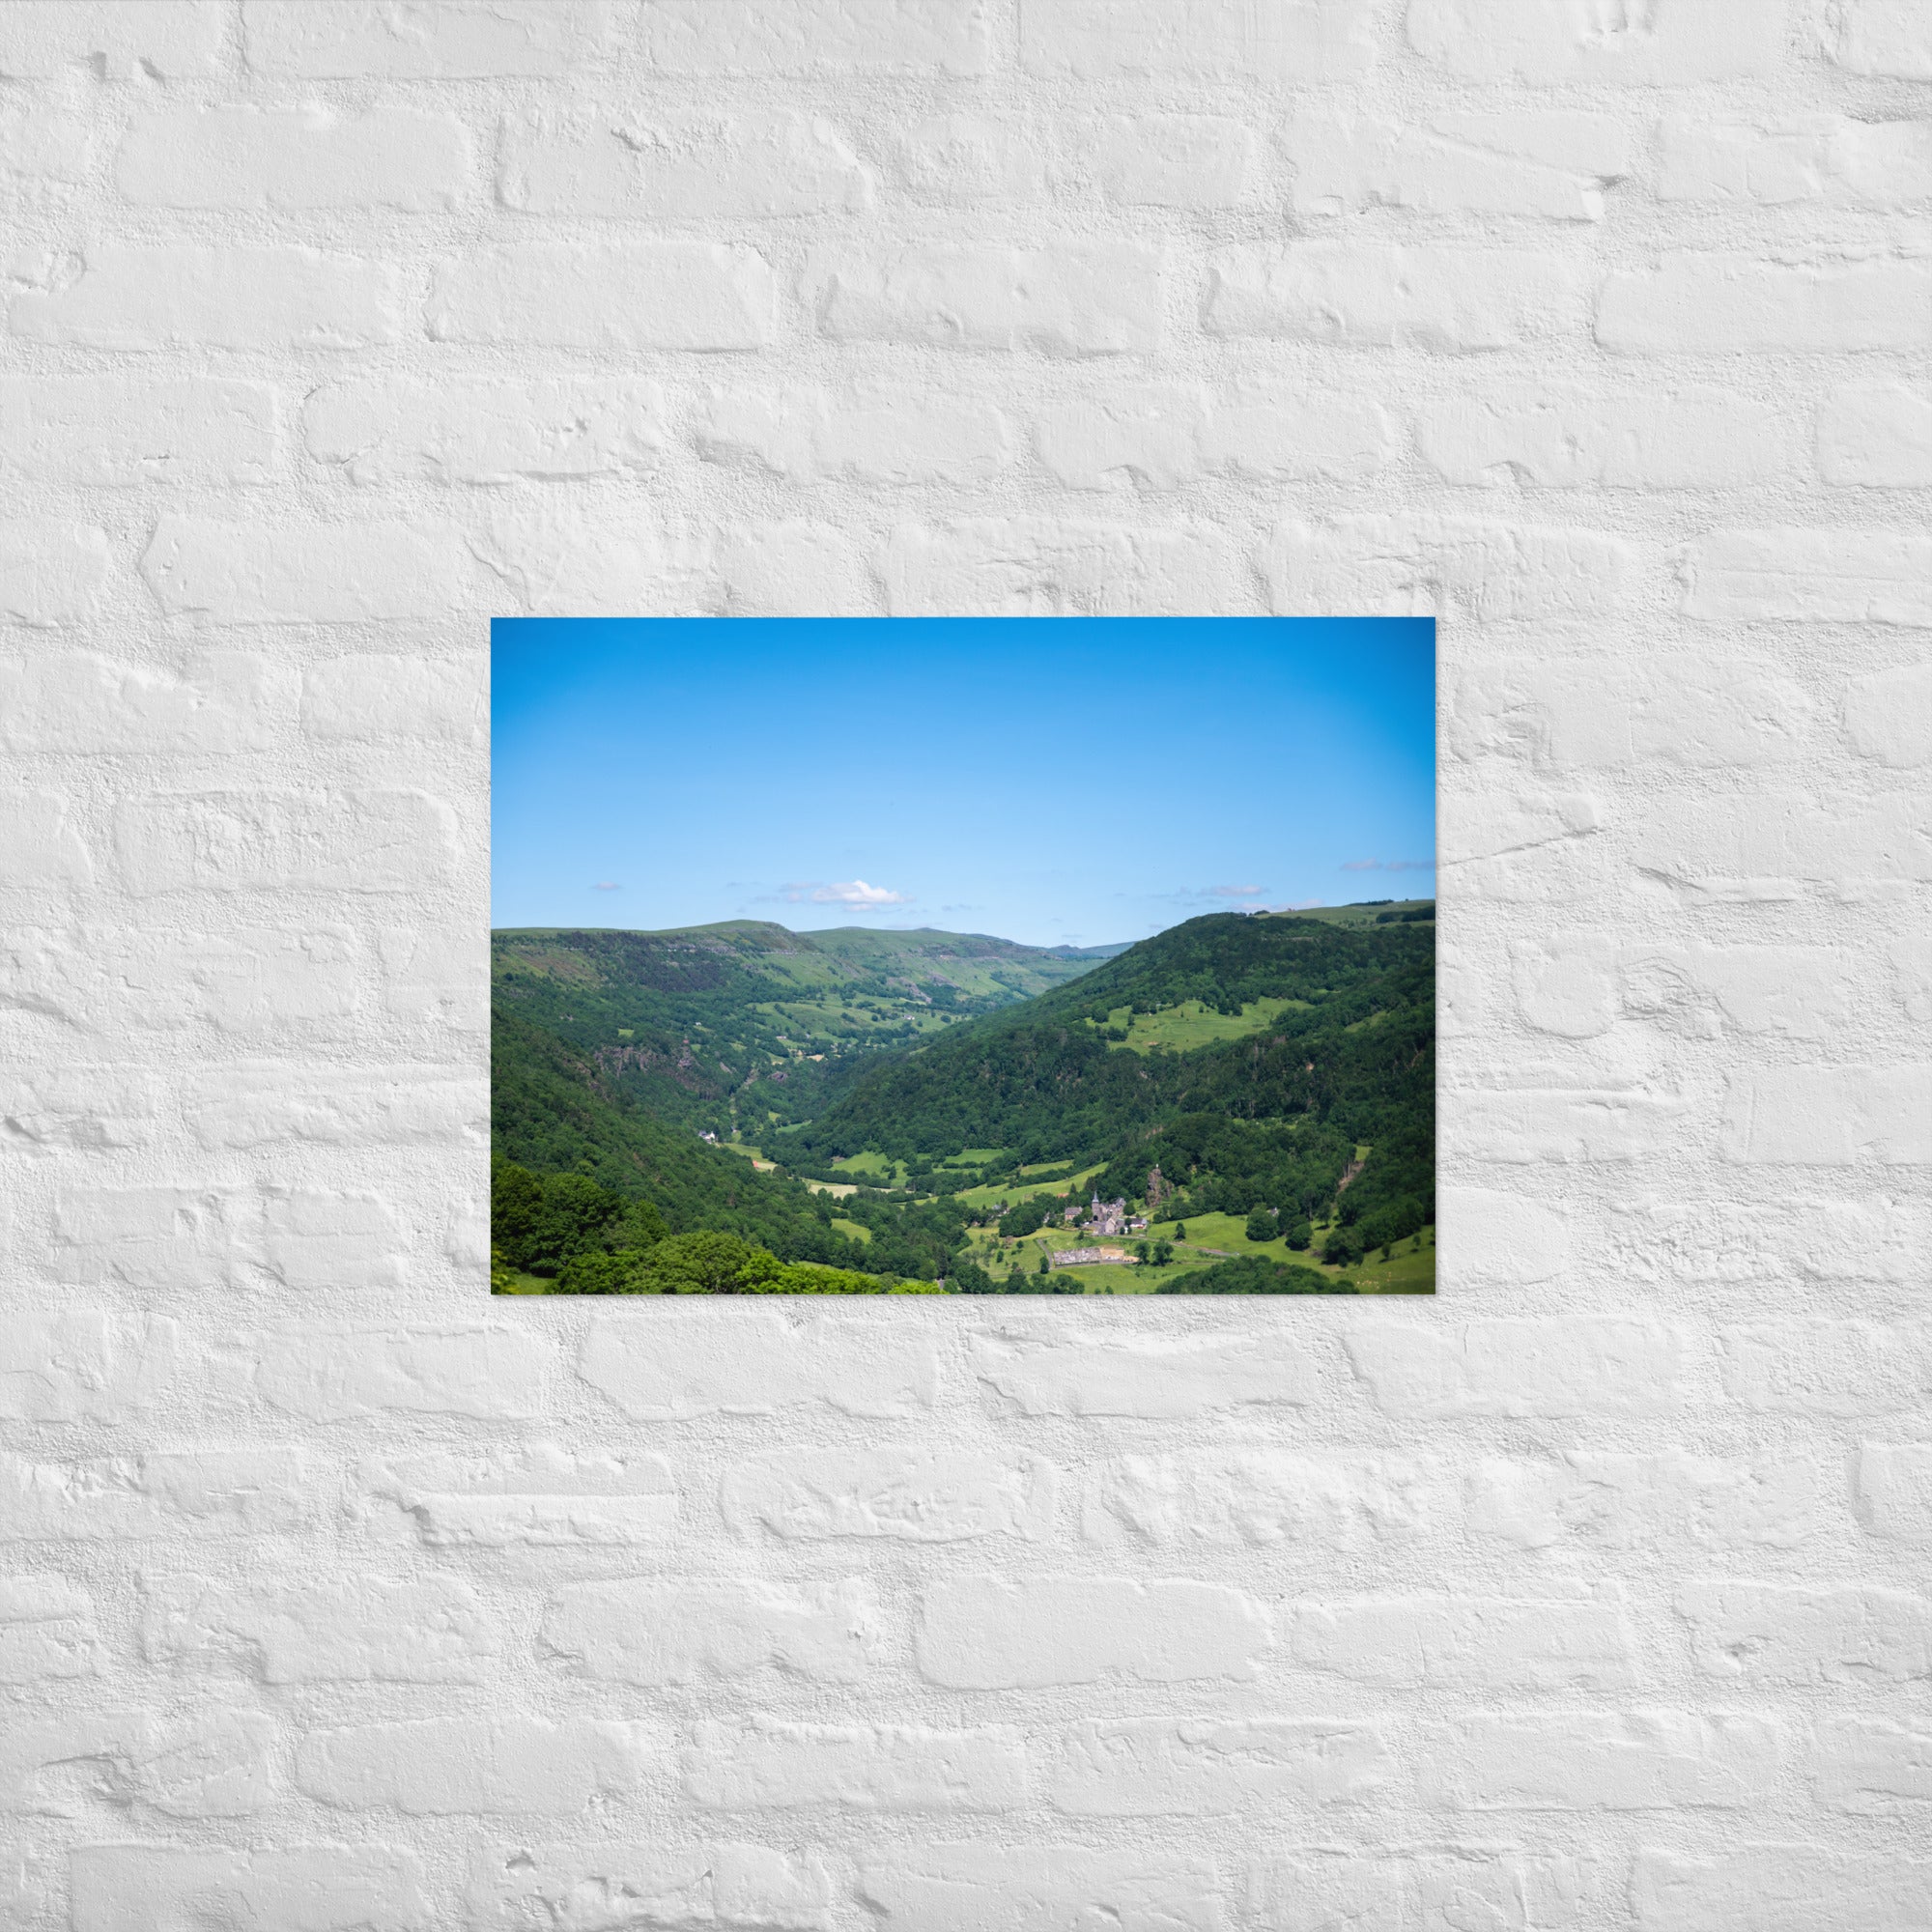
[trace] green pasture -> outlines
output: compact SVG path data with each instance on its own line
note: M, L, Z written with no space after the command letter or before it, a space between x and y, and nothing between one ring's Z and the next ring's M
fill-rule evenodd
M858 1222L841 1217L834 1217L830 1223L831 1227L850 1238L868 1245L873 1237L871 1229Z
M1133 1014L1130 1008L1121 1007L1110 1011L1107 1024L1111 1029L1126 1029L1126 1038L1110 1044L1144 1054L1159 1048L1181 1053L1268 1028L1286 1009L1308 1009L1309 1002L1280 998L1265 998L1245 1004L1238 1015L1226 1014L1194 999L1150 1013Z
M1103 1171L1104 1164L1097 1164L1082 1171L1054 1179L999 1186L988 1185L963 1190L955 1197L969 1208L984 1208L999 1201L1006 1201L1009 1206L1042 1193L1062 1194L1087 1185Z

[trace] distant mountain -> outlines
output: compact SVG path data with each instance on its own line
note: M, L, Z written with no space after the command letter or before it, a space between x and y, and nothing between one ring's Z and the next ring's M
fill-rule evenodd
M819 1111L841 1087L858 1059L888 1047L904 1047L1073 980L1124 951L1124 947L1041 949L987 935L847 927L799 934L772 922L736 921L659 932L589 927L503 929L492 934L493 998L526 1024L549 1032L596 1067L609 1092L643 1106L658 1119L752 1141Z

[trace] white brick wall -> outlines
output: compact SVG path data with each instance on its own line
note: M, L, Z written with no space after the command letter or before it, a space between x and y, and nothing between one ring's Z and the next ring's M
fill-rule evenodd
M1029 1932L1917 1932L1932 1920L1931 951L1932 576L1932 14L1917 0L10 0L0 7L0 1923L13 1932L518 1932L552 1926ZM485 619L494 611L1433 611L1442 618L1445 1271L1435 1303L589 1308L488 1302L482 1292Z

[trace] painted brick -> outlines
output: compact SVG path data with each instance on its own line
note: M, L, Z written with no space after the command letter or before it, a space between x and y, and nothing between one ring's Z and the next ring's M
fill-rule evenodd
M1874 122L1821 116L1772 125L1690 115L1668 115L1658 132L1657 192L1667 201L1779 206L1817 201L1852 207L1900 208L1932 199L1932 124L1915 121Z
M26 483L118 488L149 483L242 486L271 482L279 457L277 396L269 384L222 378L89 375L57 377L12 377L0 382L0 475Z
M1103 1464L1093 1474L1082 1507L1083 1534L1092 1542L1123 1542L1165 1550L1289 1544L1335 1551L1357 1551L1415 1534L1437 1520L1453 1504L1421 1466L1402 1459L1311 1454L1264 1447L1123 1457Z
M1253 1680L1271 1639L1266 1612L1247 1594L1225 1586L1180 1580L1139 1583L1124 1577L1073 1577L1010 1583L994 1577L967 1577L926 1591L915 1642L919 1668L930 1683L972 1690L1094 1683L1119 1678L1154 1684L1201 1679Z
M383 971L382 1005L390 1015L417 1022L435 1022L467 1032L482 1031L488 1024L488 951L480 934L386 927L377 933L377 944Z
M903 1448L805 1450L775 1461L739 1463L724 1476L721 1499L727 1523L743 1535L763 1530L789 1542L850 1538L946 1543L1009 1535L1035 1540L1046 1534L1054 1514L1055 1471L1037 1457L987 1458L981 1451Z
M317 462L339 466L353 484L382 486L417 479L447 484L505 484L524 478L559 479L639 475L657 469L666 446L660 385L640 381L563 378L517 382L448 381L436 384L395 378L369 378L323 386L308 397L303 415L305 448Z
M1816 1281L1899 1281L1915 1277L1926 1237L1919 1205L1857 1194L1825 1198L1801 1197L1773 1208L1737 1202L1632 1199L1615 1210L1616 1247L1621 1264L1637 1280L1760 1282L1780 1270Z
M1454 355L1518 348L1581 327L1585 280L1580 266L1558 254L1427 245L1405 246L1321 240L1293 242L1284 249L1239 245L1210 254L1202 326L1211 336L1273 338L1364 349L1406 348Z
M209 74L217 68L227 11L218 0L151 0L132 8L114 0L14 0L0 17L0 75L10 79L57 78L71 70L92 68L104 79L127 80L150 70L166 78Z
M232 1932L412 1932L431 1923L418 1864L411 1853L382 1846L293 1847L243 1852L154 1844L76 1844L71 1855L73 1932L156 1932L156 1927L192 1924L213 1911Z
M1867 1163L1917 1166L1932 1163L1932 1064L1789 1066L1735 1076L1729 1084L1725 1112L1723 1149L1726 1157L1739 1163L1849 1165Z
M374 654L346 656L312 667L303 678L301 716L303 729L312 739L374 743L396 738L431 739L476 747L485 741L486 696L476 666Z
M1452 1811L1516 1810L1597 1813L1641 1810L1740 1810L1763 1802L1777 1779L1784 1736L1776 1718L1651 1710L1639 1713L1590 1712L1526 1716L1482 1714L1429 1730L1421 1782L1424 1803Z
M1824 46L1833 59L1854 73L1919 80L1932 79L1932 31L1912 0L1849 0L1831 14Z
M852 1358L847 1324L822 1316L798 1319L777 1312L732 1306L690 1310L693 1320L657 1321L654 1311L625 1308L596 1315L585 1329L579 1373L636 1420L671 1421L715 1414L768 1415L798 1406L823 1406L840 1414L872 1417L911 1416L931 1409L938 1390L938 1365L933 1342L910 1322L896 1337L876 1339L862 1361Z
M114 843L125 885L136 897L183 890L246 891L318 889L355 893L412 892L445 879L454 862L455 817L444 803L420 792L369 790L327 796L239 790L193 795L163 795L126 802L116 813Z
M140 1621L143 1656L152 1663L198 1678L226 1671L272 1686L323 1682L430 1683L481 1681L499 1653L502 1639L476 1590L461 1579L432 1577L404 1582L370 1578L278 1587L172 1578L149 1581Z
M1294 170L1293 200L1298 213L1326 218L1382 205L1426 213L1503 214L1595 222L1603 219L1605 191L1631 172L1630 141L1623 124L1613 116L1568 112L1436 113L1422 123L1409 124L1318 108L1295 116L1290 123L1284 146Z
M1916 797L1885 797L1849 809L1776 792L1771 796L1678 801L1667 825L1656 814L1633 828L1633 858L1638 872L1662 881L1689 903L1790 901L1817 894L1839 903L1897 897L1913 883L1932 876L1932 852Z
M1133 243L1069 242L1031 250L936 243L885 252L829 249L818 252L807 267L802 295L822 335L836 341L899 343L970 351L1008 351L1029 348L1055 358L1155 350L1159 345L1162 262L1156 249Z
M1666 86L1770 74L1784 54L1785 34L1782 11L1745 0L1665 0L1641 14L1598 15L1549 9L1536 0L1412 0L1405 23L1411 47L1461 79L1484 83L1516 81L1532 85Z
M1761 262L1740 255L1681 251L1665 255L1652 268L1614 273L1604 284L1597 308L1596 334L1601 347L1619 355L1657 355L1909 349L1921 344L1932 326L1932 270L1913 260L1826 258L1812 263Z
M548 1443L468 1454L439 1451L371 1458L361 1473L370 1496L392 1503L411 1520L421 1542L432 1548L468 1550L589 1548L657 1542L675 1526L680 1504L671 1466L661 1457L639 1453L573 1452Z
M1293 1922L1297 1915L1323 1928L1361 1925L1416 1926L1420 1932L1459 1932L1473 1921L1520 1932L1573 1926L1595 1901L1597 1872L1591 1859L1520 1852L1511 1847L1458 1844L1376 1858L1314 1849L1287 1858L1258 1860L1249 1866L1246 1889L1250 1910L1259 1919Z
M1374 1725L1339 1720L1273 1719L1081 1719L1062 1730L1042 1781L1048 1802L1061 1812L1091 1817L1213 1817L1263 1807L1345 1803L1369 1797L1387 1782L1393 1767L1387 1744Z
M352 1811L392 1809L417 1816L520 1815L580 1812L633 1790L661 1747L643 1723L498 1716L454 1718L348 1726L311 1732L299 1742L294 1778L300 1791L330 1808Z
M1421 1596L1350 1599L1293 1606L1287 1644L1295 1666L1377 1685L1471 1690L1510 1687L1531 1690L1629 1688L1637 1682L1635 1636L1622 1602Z
M1441 1331L1392 1321L1351 1329L1344 1341L1356 1374L1367 1384L1378 1406L1392 1414L1430 1417L1471 1415L1547 1416L1670 1413L1683 1402L1683 1332L1638 1317L1580 1316L1564 1320L1480 1319Z
M1416 418L1417 452L1442 481L1499 490L1517 483L1541 488L1614 489L1634 492L1745 484L1790 471L1793 458L1774 409L1720 388L1692 386L1640 392L1622 385L1605 391L1556 384L1525 392L1521 384L1478 395L1465 393L1425 408Z
M1645 1850L1636 1859L1629 1895L1639 1932L1906 1932L1932 1910L1932 1861L1916 1861L1897 1853L1841 1852L1819 1843L1753 1843L1727 1854Z
M626 352L649 349L714 351L756 349L774 340L775 323L772 274L763 257L747 247L691 242L663 241L621 244L535 243L483 248L440 266L434 274L427 311L428 333L440 342ZM565 286L577 292L575 300L559 303L554 295Z
M100 528L46 518L0 519L0 619L38 628L74 624L95 613L112 567L106 536Z
M717 614L728 616L825 615L871 615L878 598L870 573L857 549L838 527L826 524L788 520L729 525L718 529L708 561L712 582L703 607Z
M51 1246L51 1268L59 1280L161 1289L234 1283L243 1263L263 1257L262 1208L255 1196L232 1186L114 1188L97 1186L70 1188L56 1197Z
M1677 1593L1676 1607L1689 1628L1697 1665L1708 1675L1754 1684L1831 1682L1864 1684L1899 1683L1932 1676L1932 1603L1909 1592L1884 1588L1829 1588L1727 1580L1687 1585Z
M1129 1416L1176 1418L1266 1404L1304 1404L1315 1394L1314 1361L1308 1344L1290 1336L1144 1333L1119 1337L1102 1328L1070 1330L1063 1322L1037 1324L1014 1321L973 1338L973 1364L980 1380L1000 1402L1028 1416Z
M1604 615L1622 607L1634 562L1625 543L1587 529L1548 527L1450 517L1350 515L1317 526L1295 521L1281 524L1263 544L1259 558L1273 611L1284 615L1344 611L1358 614L1433 615L1481 624Z
M1839 1810L1879 1814L1895 1813L1932 1797L1932 1735L1879 1719L1837 1718L1820 1725L1814 1739L1811 1760L1813 1789L1820 1803Z
M0 107L0 177L16 183L75 185L86 181L94 143L88 119L54 106L13 102Z
M33 1463L20 1456L0 1457L0 1539L185 1539L254 1538L299 1529L312 1516L315 1477L301 1452L273 1447L151 1454L69 1463Z
M201 349L355 351L396 340L402 329L401 282L395 268L375 260L301 246L216 246L103 242L84 249L78 273L54 285L14 296L10 310L11 331L22 340L84 349L182 353Z
M228 625L342 624L429 617L476 601L482 571L458 526L438 522L316 525L293 528L243 526L200 518L162 517L140 562L141 574L165 613Z
M562 75L592 62L612 43L613 11L608 0L440 0L432 9L400 12L380 0L339 0L321 11L300 0L243 0L242 31L247 66L253 73L303 78L454 79Z
M276 666L262 657L237 652L198 652L186 660L180 673L77 651L0 661L0 744L16 753L220 754L268 749L287 714L288 683Z
M891 615L1143 615L1220 612L1242 601L1240 575L1221 531L1204 523L1151 529L1027 518L968 520L934 528L903 524L886 540L877 561Z
M458 1320L440 1327L380 1327L317 1322L242 1331L224 1346L224 1381L281 1413L312 1422L328 1422L390 1414L449 1414L488 1418L529 1417L539 1412L553 1357L550 1346L513 1328ZM359 1280L332 1281L318 1267L313 1287L385 1285Z
M260 1811L278 1795L270 1758L275 1744L275 1720L267 1715L213 1708L178 1722L162 1722L141 1711L118 1710L30 1720L12 1727L0 1746L0 1810L40 1817L75 1818L85 1814L70 1784L69 1774L83 1765L97 1789L174 1818L233 1818Z
M1789 529L1721 532L1700 540L1690 548L1685 564L1683 611L1693 618L1726 622L1790 619L1922 626L1932 621L1932 540L1912 529Z
M1865 1442L1861 1446L1857 1472L1858 1511L1867 1530L1883 1538L1932 1545L1932 1444Z
M1841 1515L1839 1484L1817 1463L1780 1452L1747 1458L1698 1456L1682 1450L1647 1452L1570 1449L1550 1459L1484 1458L1471 1468L1465 1487L1468 1527L1522 1548L1572 1551L1636 1548L1669 1543L1680 1548L1796 1548L1834 1528Z
M61 794L39 790L0 789L0 886L31 886L43 888L60 883L86 885L94 876L93 862L86 842L69 820L69 801Z
M1158 1860L1137 1852L1098 1851L1067 1843L1013 1848L971 1842L870 1853L859 1869L858 1897L889 1926L923 1932L976 1932L994 1923L1010 1932L1065 1932L1094 1921L1126 1932L1219 1932L1224 1922L1220 1882L1211 1862L1199 1855Z
M1394 438L1387 416L1372 403L1318 398L1281 405L1262 391L1237 391L1221 403L1209 403L1199 391L1174 390L1112 394L1050 411L1038 420L1036 453L1059 484L1081 490L1170 491L1208 474L1248 480L1312 476L1360 482L1377 473L1390 454Z
M1258 145L1254 132L1238 120L1209 115L1159 115L1141 117L1117 116L1097 125L1087 138L1088 164L1094 168L1102 197L1115 205L1217 209L1241 202L1257 169Z
M870 71L976 75L987 71L991 58L991 23L987 9L974 0L647 0L641 14L640 46L651 68L670 74L739 75Z
M1911 488L1932 485L1932 394L1898 383L1846 383L1829 389L1818 408L1816 448L1820 475L1830 485Z
M576 1585L550 1601L540 1636L544 1652L575 1672L594 1679L656 1687L732 1680L769 1669L815 1683L856 1683L867 1676L882 1649L882 1616L870 1584L860 1578L785 1588L751 1577L720 1582L634 1579Z
M696 431L698 453L708 462L806 482L833 479L901 485L925 482L984 483L1009 467L1013 457L1011 427L1000 412L966 401L912 393L833 396L823 391L714 390Z
M896 128L889 146L896 187L922 206L943 208L1009 201L1023 204L1037 199L1044 190L1047 168L1040 129L1028 119L962 111L936 113Z
M1183 75L1305 85L1360 76L1374 64L1369 8L1359 0L1314 0L1312 4L1259 9L1231 0L1024 0L1019 14L1022 64L1034 74L1093 79L1126 77L1167 78Z
M622 122L513 118L506 125L497 189L505 206L529 214L615 217L682 225L709 219L763 218L867 209L872 199L872 180L844 138L824 120L796 114L752 114L722 123L714 117L672 117L639 124L628 114Z
M724 1811L844 1806L870 1812L1004 1812L1025 1803L1028 1762L1017 1734L1002 1727L946 1730L905 1726L810 1724L752 1718L700 1722L683 1753L685 1795L696 1804Z
M9 1349L0 1369L0 1419L32 1422L66 1422L115 1417L145 1408L165 1398L176 1373L180 1336L178 1324L171 1319L120 1310L54 1307L11 1310L7 1318Z
M590 1901L610 1900L638 1925L746 1928L746 1932L829 1932L835 1891L821 1862L810 1854L795 1856L757 1845L718 1843L687 1848L659 1842L529 1848L505 1842L501 1850L477 1852L472 1861L466 1924L480 1932L532 1932L539 1926L570 1924Z
M347 117L322 106L267 110L246 105L177 109L139 116L130 124L115 158L115 185L131 204L180 209L298 210L316 208L391 208L414 213L453 209L469 190L472 160L468 133L458 117L400 107L377 107Z
M1731 1400L1767 1412L1856 1416L1913 1406L1932 1393L1932 1325L1820 1319L1806 1324L1802 1333L1771 1325L1726 1327L1719 1335L1719 1361L1725 1391Z
M0 1578L0 1684L15 1686L94 1676L102 1661L89 1593L64 1578L53 1575L17 1575Z

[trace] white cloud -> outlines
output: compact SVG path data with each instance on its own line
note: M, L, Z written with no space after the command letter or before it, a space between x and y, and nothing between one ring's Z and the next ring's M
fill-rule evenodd
M1264 890L1260 885L1244 884L1222 884L1208 889L1209 895L1220 897L1253 897L1261 895Z
M1435 862L1432 860L1403 860L1385 861L1378 859L1362 859L1343 863L1339 868L1348 871L1363 871L1381 870L1392 871L1435 870Z
M853 911L876 911L912 902L910 895L855 879L847 882L787 882L782 889L785 899L791 903L807 902L840 906Z
M620 889L617 882L601 881L593 883L591 890L602 892L615 891Z

